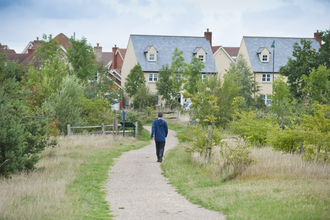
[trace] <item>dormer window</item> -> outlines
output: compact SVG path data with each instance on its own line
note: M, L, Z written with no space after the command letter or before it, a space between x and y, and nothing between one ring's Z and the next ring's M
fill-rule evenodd
M202 62L206 62L206 54L205 50L201 47L196 47L193 52L193 54L196 56L194 57L200 58L198 59Z
M144 51L144 52L146 56L147 61L157 61L157 55L158 51L156 49L153 45L148 45L150 46L147 46L145 50Z
M265 47L260 47L258 51L257 52L258 55L260 59L260 62L269 62L269 58L270 54L269 50Z

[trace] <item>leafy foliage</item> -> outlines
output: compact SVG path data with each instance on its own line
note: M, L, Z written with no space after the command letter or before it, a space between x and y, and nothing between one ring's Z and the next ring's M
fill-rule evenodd
M133 97L137 92L138 88L142 86L145 86L146 82L144 75L144 72L143 72L141 67L140 64L136 64L131 70L126 79L125 86L125 90L129 97Z
M327 67L322 65L320 65L317 70L315 70L308 76L303 75L302 80L305 83L304 92L308 94L314 102L315 101L330 104L330 69L327 69Z
M289 86L290 91L294 98L300 99L302 96L302 92L305 84L302 80L302 75L308 76L313 69L318 67L318 61L317 52L313 49L311 45L312 41L301 39L300 46L297 42L293 46L293 52L292 57L289 58L287 64L280 68L280 74L288 78Z
M249 146L247 146L243 144L238 143L235 147L230 146L227 142L223 142L221 146L220 153L221 157L218 162L220 169L223 182L233 179L242 173L248 166L254 162L254 160L250 155Z
M82 104L83 94L83 86L79 83L79 79L74 75L72 76L68 76L64 78L61 86L56 93L52 93L48 100L44 102L42 107L47 111L53 114L54 119L58 119L60 123L59 129L62 133L66 133L67 129L67 124L76 125L84 125L81 115L83 111Z
M136 94L133 96L134 100L134 109L144 109L150 107L155 108L156 105L158 100L157 101L157 96L151 93L149 87L148 87L144 85L138 88Z
M163 100L165 100L166 103L165 104L166 106L171 105L171 101L172 97L171 97L173 85L171 76L171 72L168 64L164 65L163 65L160 70L158 76L158 80L156 83L157 94L160 95Z
M9 62L4 54L0 50L0 86L1 84L0 96L0 175L8 176L17 171L33 169L35 164L39 161L38 153L48 146L48 140L45 136L46 132L46 120L43 120L43 115L33 115L33 114L28 107L26 99L29 99L31 92L20 85L16 77L16 70L20 70L16 62ZM56 141L49 144L56 145Z
M241 88L239 92L239 95L244 98L246 105L247 108L254 107L259 103L257 103L256 94L259 90L259 86L258 86L257 82L255 82L251 68L249 68L247 63L243 55L239 54L237 61L235 65L233 63L230 67L229 72L233 72L234 73L240 77L239 81L239 85Z
M97 73L97 67L94 63L95 56L93 51L93 47L92 46L87 44L87 39L83 36L81 40L77 40L73 38L69 39L72 46L67 49L67 52L68 60L72 66L74 70L75 75L80 79L83 80L91 80Z

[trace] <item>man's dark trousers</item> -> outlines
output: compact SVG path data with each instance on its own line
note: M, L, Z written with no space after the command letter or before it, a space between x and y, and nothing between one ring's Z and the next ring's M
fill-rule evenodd
M158 158L161 154L161 158L164 154L164 152L165 142L157 142L156 140L156 154Z

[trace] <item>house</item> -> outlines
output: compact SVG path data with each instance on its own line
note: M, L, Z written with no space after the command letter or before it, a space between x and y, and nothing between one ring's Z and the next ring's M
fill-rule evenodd
M230 65L235 63L236 62L237 54L238 56L239 47L226 47L219 45L221 46L213 46L212 43L212 31L211 33L207 27L207 32L204 32L204 35L210 43L216 66L219 77L222 77L230 67Z
M17 53L13 50L9 49L8 46L2 46L2 49L6 51L8 58L9 61L16 61L21 65L27 66L30 62L33 62L34 67L38 67L42 64L40 64L38 59L32 60L35 56L35 51L37 47L42 46L42 44L38 37L37 38L37 39L33 41L30 41L22 52L23 53ZM62 33L60 33L54 38L58 43L63 51L66 53L66 49L71 46L71 43L69 42L69 38Z
M297 38L275 37L261 37L243 36L240 47L239 51L239 55L243 55L243 57L247 62L248 66L250 67L254 74L254 79L260 86L260 93L265 101L265 104L269 104L271 99L273 78L279 76L279 71L280 67L286 65L288 58L292 56L294 42L300 44L301 39L311 40L312 46L317 52L320 47L320 39L314 38ZM272 47L274 41L275 48Z
M183 51L182 55L188 64L194 56L199 58L204 63L205 67L202 71L200 75L211 74L216 74L217 72L210 43L205 37L174 36L141 35L130 35L126 53L121 72L122 78L122 85L124 86L127 77L131 70L136 64L140 64L145 77L147 86L150 88L150 91L156 93L156 83L158 79L159 71L163 65L171 65L173 52L176 48ZM128 100L125 105L129 105ZM183 101L181 97L181 105Z
M98 42L97 45L94 49L94 53L96 57L95 59L95 63L97 64L103 61L104 68L105 67L106 67L108 71L108 75L109 79L112 79L118 87L118 89L122 89L121 80L121 70L125 55L126 51L126 49L121 49L116 46L112 47L112 52L102 52L102 47L101 47ZM114 105L114 110L118 110L122 109L123 105L123 101L119 103Z

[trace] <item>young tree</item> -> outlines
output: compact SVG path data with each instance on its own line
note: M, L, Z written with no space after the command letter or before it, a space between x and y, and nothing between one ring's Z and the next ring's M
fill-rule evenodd
M308 76L312 72L313 68L317 68L319 64L318 61L318 53L313 49L311 45L312 41L301 39L300 46L297 42L293 46L293 50L292 57L289 58L287 64L280 68L280 74L288 78L289 87L290 91L294 98L301 99L303 94L302 94L305 84L302 80L302 75Z
M156 83L157 94L161 96L162 99L166 101L165 105L170 105L170 103L172 98L171 97L173 85L171 76L171 72L168 64L164 65L163 65L160 70L158 76L158 80Z
M79 79L74 75L70 76L66 76L63 80L63 83L56 93L52 93L48 100L44 102L42 108L49 112L53 114L54 119L58 119L60 123L59 128L61 132L65 134L67 130L67 124L76 125L83 125L83 120L81 116L83 110L82 106L83 96L84 95L83 86L79 81Z
M46 121L42 119L43 115L35 115L37 112L31 112L27 104L27 100L29 100L31 92L23 87L16 78L19 68L17 62L9 62L4 54L0 50L0 132L0 175L8 176L13 173L19 170L24 170L33 169L35 164L39 161L38 153L46 147L48 139L45 137L46 131L45 127Z
M87 39L83 36L81 40L76 40L73 38L70 39L70 43L73 45L67 49L68 62L69 61L73 68L75 73L79 79L84 80L91 80L97 73L97 67L94 63L95 56L93 51L93 47L92 46L87 44Z
M187 70L187 65L184 61L184 57L182 56L183 52L181 49L180 51L176 48L173 53L171 65L170 70L171 70L172 84L173 85L172 90L172 94L171 92L172 97L177 99L179 94L182 89L182 86L184 82L183 75Z
M146 80L144 76L144 72L143 72L141 67L140 64L136 64L131 70L126 79L125 86L125 90L129 97L133 97L137 92L138 88L146 85Z
M188 64L188 66L187 70L184 75L187 81L186 82L183 88L189 93L191 94L195 94L198 92L197 85L201 78L201 71L204 69L205 65L201 62L199 58L195 57L193 57L190 64Z
M241 90L240 90L239 94L244 98L248 108L256 105L256 94L259 90L259 86L258 85L255 81L253 77L253 73L249 67L248 66L246 61L244 57L240 54L237 59L237 61L235 65L231 65L229 71L233 71L238 75L239 75L241 79L240 82L240 86L242 86Z
M315 70L308 76L303 75L302 80L305 85L304 90L305 94L306 93L310 96L313 101L321 102L325 104L329 104L330 102L330 69L327 69L327 67L322 65L320 65L317 70Z
M284 129L284 126L288 120L288 116L292 113L291 112L290 108L292 107L290 103L291 101L291 95L288 87L283 76L279 76L281 77L276 77L273 83L273 87L272 106L272 111L276 113L280 128Z

